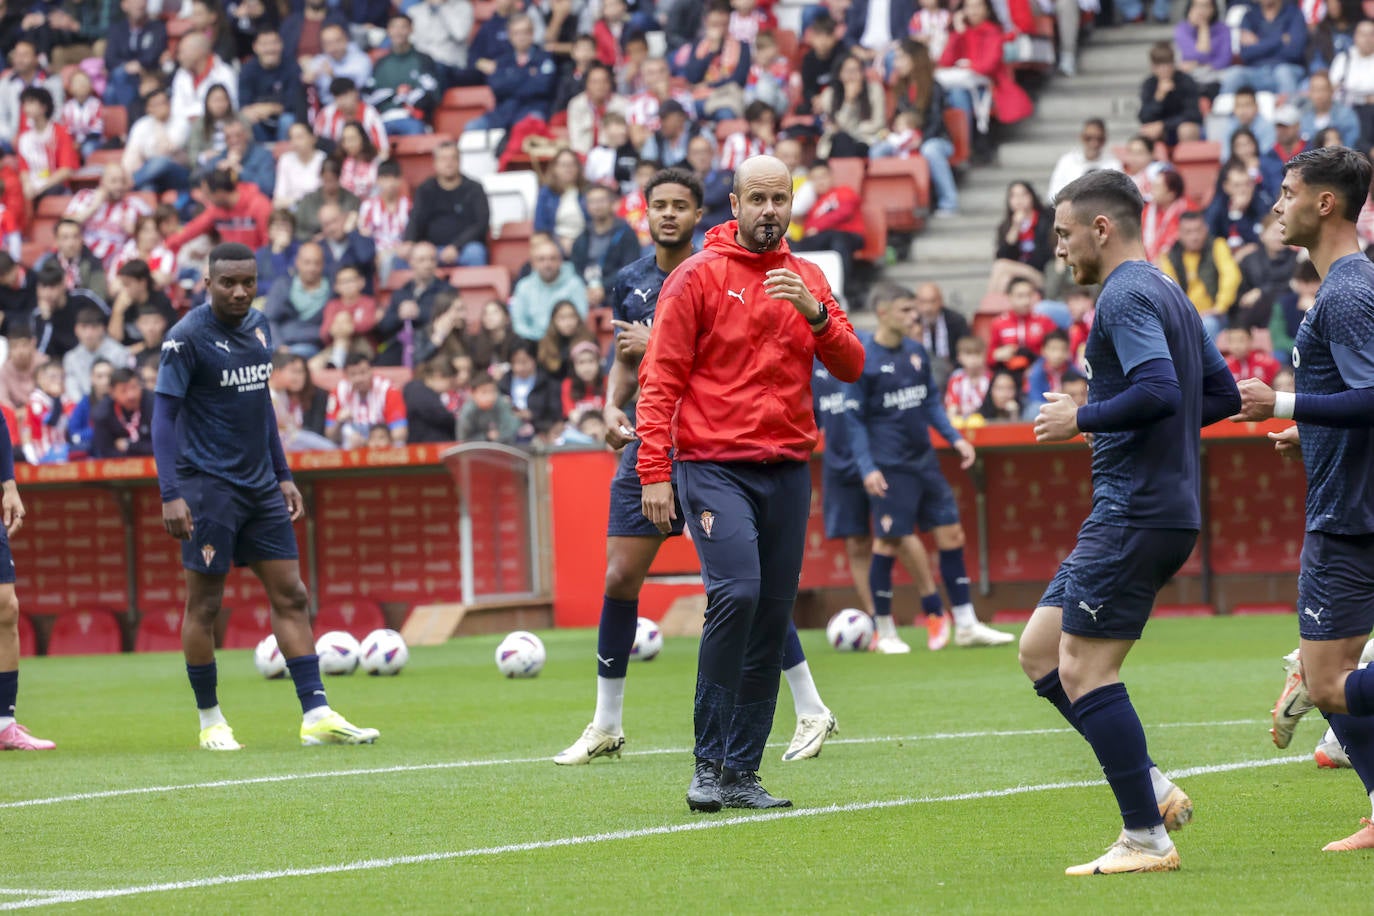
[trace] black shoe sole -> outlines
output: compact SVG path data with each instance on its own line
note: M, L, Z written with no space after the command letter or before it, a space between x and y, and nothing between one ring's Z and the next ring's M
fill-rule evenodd
M690 811L697 813L714 813L720 811L723 806L722 802L718 800L694 801L689 795L686 800Z
M788 808L792 807L792 801L784 799L777 799L775 804L753 804L746 801L734 802L727 800L722 803L724 807L735 809L760 810L764 810L780 808Z

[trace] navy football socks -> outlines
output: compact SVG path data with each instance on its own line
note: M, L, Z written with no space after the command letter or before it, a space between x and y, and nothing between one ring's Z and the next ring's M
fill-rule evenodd
M965 561L963 547L939 551L938 564L941 577L952 608L971 603L971 595Z
M215 661L202 665L186 665L187 674L196 698L197 709L212 709L218 705L217 694L217 667Z
M921 597L921 604L923 613L928 617L937 617L942 615L943 611L941 600L937 591Z
M789 621L788 633L784 641L781 668L785 672L806 661L806 657L802 648L797 630L794 622Z
M598 631L597 653L598 657L597 670L598 676L613 679L622 679L626 677L629 657L634 641L638 618L638 600L622 600L604 596Z
M0 672L0 717L14 717L17 699L18 670Z
M1116 683L1090 691L1072 704L1072 711L1080 723L1082 732L1096 754L1119 805L1124 825L1128 830L1142 830L1163 824L1150 777L1151 764L1143 728L1123 683Z
M1374 720L1364 716L1323 713L1334 733L1347 753L1352 767L1360 778L1367 793L1374 793ZM1349 681L1347 681L1347 691L1349 694Z
M1058 669L1057 668L1032 683L1037 694L1053 704L1066 721L1081 734L1084 734L1083 728L1074 712L1072 703L1069 699L1061 683Z
M318 655L312 653L285 660L304 714L314 709L327 706L328 702L320 675Z
M896 557L878 554L874 554L871 559L869 582L875 617L891 616L891 609L893 593L893 569Z
M1374 716L1374 669L1364 668L1349 672L1344 688L1347 708L1351 716Z

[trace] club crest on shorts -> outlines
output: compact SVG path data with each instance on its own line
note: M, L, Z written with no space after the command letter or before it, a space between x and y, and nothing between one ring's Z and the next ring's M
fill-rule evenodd
M923 362L920 356L916 354L912 354L910 357L910 362L914 370L918 372L922 370Z
M268 348L268 342L264 331L260 328L255 328L255 336L264 348Z
M893 522L892 515L886 514L880 518L880 526L885 534L890 532Z
M708 510L702 512L699 517L701 527L706 537L710 538L714 524L715 516L713 512Z
M201 554L206 567L210 566L216 554L214 547L209 544L207 544L201 547Z

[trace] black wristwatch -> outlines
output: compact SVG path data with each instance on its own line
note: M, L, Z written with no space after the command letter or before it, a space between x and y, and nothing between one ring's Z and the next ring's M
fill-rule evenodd
M823 327L829 317L829 313L826 305L823 301L819 303L819 311L817 317L808 321L813 331L818 330Z

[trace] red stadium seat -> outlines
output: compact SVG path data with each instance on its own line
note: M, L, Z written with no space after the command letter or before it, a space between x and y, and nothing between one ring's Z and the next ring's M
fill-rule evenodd
M111 105L103 107L102 112L104 138L108 141L113 139L122 141L127 135L129 126L127 109L123 106Z
M790 29L779 28L773 32L780 55L791 63L791 67L794 71L799 70L802 58L804 53L797 34Z
M504 303L509 301L511 290L511 277L503 266L455 268L449 281L458 291L466 310L469 328L475 332L480 323L481 310L487 302L496 299Z
M112 612L101 610L91 611L81 611L60 615L54 623L48 646L48 655L114 654L121 651L122 641L119 623Z
M1215 192L1217 179L1221 169L1222 149L1217 141L1191 141L1179 143L1173 150L1172 162L1184 181L1186 197L1203 209L1209 204Z
M318 369L311 372L312 381L317 388L327 393L333 393L343 377L342 371L337 369Z
M923 224L916 211L928 210L930 200L929 167L924 157L914 155L908 158L888 158L871 161L861 194L865 205L874 204L881 206L886 214L888 231L917 232Z
M988 294L981 301L973 318L972 325L973 333L986 342L990 341L990 326L998 317L1009 309L1009 300L1005 294Z
M383 288L386 292L393 292L410 282L413 276L413 271L406 269L397 269L391 271Z
M461 133L469 122L495 108L495 97L488 86L478 87L454 87L445 92L434 118L434 128L436 132L456 136Z
M945 108L943 120L954 147L954 154L950 160L951 166L957 167L963 165L969 160L971 152L971 132L967 113L959 108L950 106Z
M144 610L137 633L135 649L139 652L179 651L181 647L181 629L183 612L180 608L166 607L156 609Z
M865 224L864 245L855 255L855 259L866 263L877 264L883 263L887 250L887 223L885 209L880 205L865 202L862 212Z
M433 149L446 142L452 142L453 138L446 134L426 134L415 136L400 136L392 139L392 158L398 162L404 180L410 188L415 189L433 174Z
M65 196L49 195L39 199L35 213L35 217L50 217L61 218L72 198Z
M21 613L18 618L18 627L20 650L21 657L29 657L36 654L36 639L33 625L27 615Z
M271 611L266 605L253 607L243 606L232 609L224 639L224 648L232 649L243 648L254 648L264 638L271 633Z
M55 229L60 217L42 216L37 216L30 222L27 234L29 243L38 246L44 251L52 249L55 244ZM32 266L34 262L27 259L23 262ZM59 198L65 202L70 198Z
M863 192L866 168L868 164L866 160L856 157L838 157L829 159L829 164L835 184L850 187L862 196Z
M335 630L346 631L361 641L371 631L387 626L380 606L373 602L364 600L357 600L322 606L314 622L314 628L316 635Z
M534 230L532 220L512 223L506 223L499 227L500 235L489 238L488 243L489 264L506 268L510 276L512 284L529 259L529 242Z

